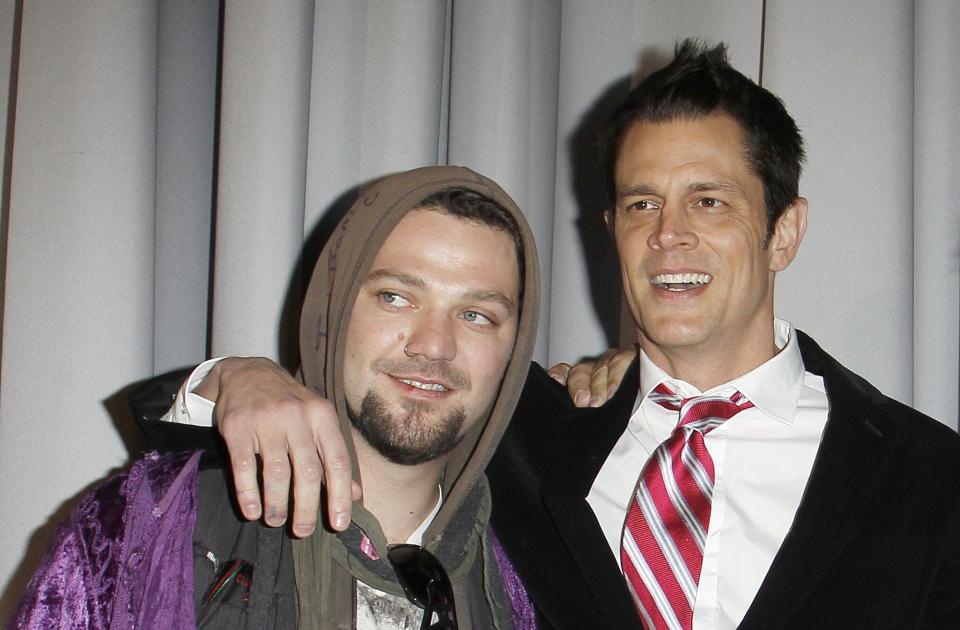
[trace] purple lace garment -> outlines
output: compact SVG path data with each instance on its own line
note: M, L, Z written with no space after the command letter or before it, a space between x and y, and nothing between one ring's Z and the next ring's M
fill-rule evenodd
M196 519L197 493L196 476L200 453L190 454L148 454L127 472L113 477L84 498L67 520L58 527L48 550L31 580L8 628L123 630L158 628L169 629L195 628L193 599L192 534Z
M535 609L524 586L513 565L491 527L487 529L489 537L495 557L498 563L504 587L512 607L512 617L514 630L536 630L537 626Z

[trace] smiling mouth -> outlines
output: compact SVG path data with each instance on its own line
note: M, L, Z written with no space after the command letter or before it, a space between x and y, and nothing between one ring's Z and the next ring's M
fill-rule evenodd
M425 383L417 380L404 378L398 378L397 380L409 386L426 391L441 392L449 391L447 387L439 383Z
M686 291L702 287L710 283L712 276L705 273L691 273L658 274L651 279L651 283L655 286L669 291L676 292Z

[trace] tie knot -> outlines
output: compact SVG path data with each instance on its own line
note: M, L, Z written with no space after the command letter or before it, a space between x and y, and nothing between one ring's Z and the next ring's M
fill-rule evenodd
M705 434L740 412L754 406L743 394L736 390L729 396L716 394L699 396L683 399L664 384L659 384L651 394L650 398L660 405L668 409L679 412L680 419L679 426L687 428Z

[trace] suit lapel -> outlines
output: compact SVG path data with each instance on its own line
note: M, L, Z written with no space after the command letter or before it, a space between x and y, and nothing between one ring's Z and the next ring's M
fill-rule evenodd
M555 520L556 526L579 572L575 580L580 583L577 589L581 594L590 593L606 616L608 625L598 623L595 627L628 628L640 628L639 619L620 571L591 509L584 499L570 496L556 489L544 492L545 505Z
M745 628L776 628L803 605L818 583L853 537L861 514L885 469L889 466L898 434L882 407L883 397L866 382L844 369L801 332L797 331L806 370L823 376L829 403L828 419L808 483L793 523L740 627Z
M562 578L580 582L576 589L581 593L591 593L607 617L609 628L640 628L639 619L619 568L586 497L605 459L626 428L638 388L638 370L636 361L624 377L624 385L603 408L574 411L552 435L547 448L548 458L553 463L550 469L557 472L544 481L542 493L545 505L579 572L579 576L566 576Z

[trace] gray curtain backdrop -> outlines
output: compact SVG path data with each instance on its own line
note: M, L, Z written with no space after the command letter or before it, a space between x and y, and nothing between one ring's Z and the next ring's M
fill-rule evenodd
M466 164L500 181L528 213L537 237L544 274L544 303L537 358L541 362L571 361L620 342L622 324L615 256L602 228L603 195L593 149L597 127L635 77L668 60L675 39L688 36L727 41L734 64L782 97L807 137L809 161L801 186L811 205L810 228L796 263L778 279L778 313L816 337L829 351L893 396L956 428L960 374L960 41L954 35L960 4L951 0L814 0L800 3L783 0L301 0L274 2L195 0L0 0L0 133L3 176L0 251L0 526L6 537L0 553L0 617L6 618L54 527L85 488L137 454L140 447L122 398L129 383L218 354L266 355L292 364L302 262L308 264L360 182L390 171L434 163Z

